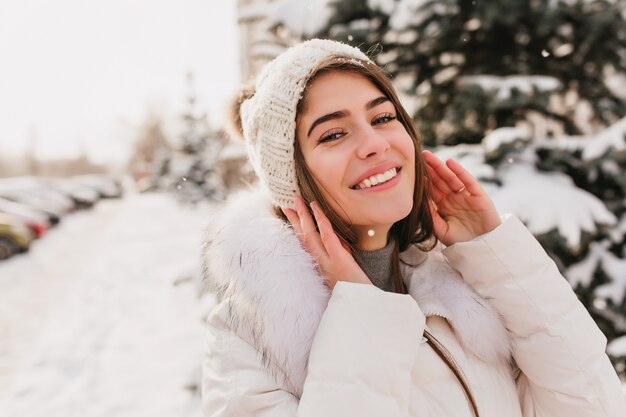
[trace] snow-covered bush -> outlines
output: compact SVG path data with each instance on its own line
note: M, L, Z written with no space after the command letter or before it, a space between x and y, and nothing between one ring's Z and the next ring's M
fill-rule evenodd
M626 246L626 28L626 0L562 0L540 1L514 0L471 1L458 0L321 0L310 2L284 0L280 3L305 3L310 8L334 7L335 14L317 13L315 25L325 29L303 35L333 38L360 47L390 73L426 144L443 157L455 157L481 180L501 211L513 212L523 220L553 258L610 341L609 350L618 371L625 376L626 360ZM296 25L294 14L275 18L276 30Z

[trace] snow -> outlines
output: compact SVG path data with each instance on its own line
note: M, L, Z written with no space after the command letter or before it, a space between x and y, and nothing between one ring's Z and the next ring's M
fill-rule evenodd
M509 99L513 90L516 90L524 94L530 95L536 91L541 92L550 92L555 91L562 87L559 80L553 77L536 75L515 75L505 76L483 75L475 75L473 76L464 76L459 78L459 85L475 85L488 92L495 93L496 99L503 101Z
M504 185L495 190L491 195L497 208L501 213L510 212L515 214L526 223L531 232L536 235L544 234L556 229L572 250L577 251L579 246L582 232L595 233L597 224L606 225L613 225L618 221L601 201L591 194L576 187L570 177L564 174L556 172L540 172L530 164L512 164L503 169L500 177Z
M486 153L488 154L498 150L503 145L512 143L518 140L527 141L531 139L530 133L527 129L511 127L503 127L494 130L485 136L482 141L482 144Z
M413 74L405 73L401 73L396 75L393 79L393 83L396 88L400 91L407 91L412 87L415 77ZM430 91L430 84L425 81L420 84L421 87L424 83L428 84L428 91ZM417 92L420 93L419 86Z
M613 356L617 357L626 356L626 335L621 337L617 338L612 341L608 344L607 349L607 353Z
M626 259L621 259L616 257L611 252L607 251L602 254L601 264L604 272L610 277L611 282L598 286L595 290L596 296L612 300L618 306L624 298L626 287Z
M428 3L428 0L400 0L396 6L394 11L389 15L389 25L393 30L400 31L408 29L412 25L417 26L426 20L431 14L431 13L422 9L424 5Z
M465 63L465 56L459 53L455 53L445 52L441 54L440 53L439 59L440 63L445 66L452 65L461 65Z
M384 51L377 55L377 61L380 66L385 67L387 64L392 63L396 61L400 55L400 52L396 49L394 49L390 51Z
M561 45L554 49L554 53L553 51L555 57L561 57L566 56L570 54L574 51L574 48L572 44L568 43Z
M444 68L438 72L433 76L433 82L436 84L442 84L447 82L453 79L459 74L460 70L458 67L450 66Z
M565 5L571 7L581 5L579 4L592 3L596 1L594 0L550 0L548 4L550 8L556 8L560 6L561 5ZM605 0L611 3L613 3L617 0Z
M502 165L497 171L484 161L485 150L495 149L503 143L508 143L523 134L528 135L523 129L513 128L502 128L493 131L491 137L487 136L482 144L474 145L463 144L450 147L442 147L435 150L435 154L442 160L453 158L463 165L473 176L483 181L483 187L491 197L500 213L513 213L525 222L533 234L540 235L556 230L565 240L569 248L574 252L578 251L583 231L592 234L596 233L597 225L614 225L618 222L615 217L597 197L575 186L570 177L562 173L538 171L531 162L527 163L519 161ZM582 264L571 271L572 276L571 280L575 282L582 281L586 276L587 270L595 268L593 260L589 258L590 265ZM502 182L502 186L497 186L492 183L496 177Z
M333 0L278 0L273 6L268 16L270 23L282 23L295 35L299 37L311 37L326 27L334 13Z
M596 270L599 264L607 253L608 245L607 241L601 242L592 242L589 247L589 254L581 261L572 265L566 270L564 274L571 286L575 288L579 285L585 287L589 286L594 276Z
M35 243L29 252L0 263L0 409L3 416L35 417L100 416L201 416L198 388L205 329L201 319L211 304L211 299L199 297L197 288L202 231L209 218L209 207L185 210L163 195L129 195L124 200L102 200L94 209L67 216L61 224Z
M482 180L493 180L495 173L495 169L484 161L484 153L481 148L481 145L461 144L458 145L438 148L434 152L437 157L444 161L451 158L458 162L469 172L475 177Z
M376 28L377 27L373 24L371 20L364 18L362 19L357 19L349 22L349 29L355 31L359 31L372 30Z
M622 242L626 236L626 213L622 215L619 223L616 227L612 228L609 234L613 242L618 243Z
M605 153L611 149L618 151L624 151L626 148L626 116L615 123L603 130L593 135L585 136L563 136L553 139L547 139L541 142L541 145L546 147L570 150L581 150L583 160L591 160L602 157Z
M480 19L476 18L472 18L466 22L464 26L465 29L469 31L475 31L479 29L482 25L482 23Z
M389 26L396 31L404 31L413 26L419 26L434 14L443 15L456 13L459 11L457 4L447 4L440 2L435 2L428 0L399 0L396 4L393 12L389 13ZM382 3L379 1L370 1L370 3Z
M382 12L383 14L390 15L393 11L396 5L396 0L367 0L367 4L369 8L373 10Z

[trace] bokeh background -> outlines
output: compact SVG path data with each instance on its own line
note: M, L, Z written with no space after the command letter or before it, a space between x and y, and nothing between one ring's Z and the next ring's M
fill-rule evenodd
M291 45L314 36L336 39L361 48L390 74L407 110L413 115L425 145L443 158L454 157L480 179L501 212L513 212L522 219L553 258L609 340L607 350L619 375L626 380L626 0L239 0L142 0L97 2L28 0L19 2L0 0L0 399L0 416L200 416L200 365L205 333L203 322L215 301L203 291L199 273L203 233L213 210L233 192L255 182L240 139L231 126L229 108L242 83L250 81L264 64Z

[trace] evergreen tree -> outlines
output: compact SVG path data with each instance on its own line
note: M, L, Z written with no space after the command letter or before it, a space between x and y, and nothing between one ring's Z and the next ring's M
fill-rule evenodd
M626 86L626 0L347 0L332 2L336 10L323 31L314 35L344 41L365 51L391 75L427 146L433 147L442 158L455 157L481 180L500 210L516 213L537 237L572 285L612 344L608 346L618 372L624 374L626 366L626 140L626 96L612 85Z
M181 115L183 126L179 144L176 148L162 153L157 163L155 182L154 188L171 192L182 202L194 204L204 200L224 198L224 187L219 170L219 155L224 143L223 138L215 131L210 128L207 113L197 110L197 99L193 83L193 76L188 74L187 79L189 87L189 93L187 99L187 107Z

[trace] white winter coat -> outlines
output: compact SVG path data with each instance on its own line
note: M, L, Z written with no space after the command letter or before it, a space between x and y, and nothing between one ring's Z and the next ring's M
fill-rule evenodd
M459 417L472 416L463 389L452 372L425 341L423 333L426 328L448 349L469 383L481 417L529 416L572 417L626 417L626 402L615 372L605 353L606 340L549 257L518 219L510 216L494 231L470 241L425 253L413 248L402 253L402 259L416 266L403 268L410 295L385 292L372 285L338 282L331 294L324 285L309 254L301 247L292 229L274 216L268 197L260 190L242 192L212 219L205 251L205 280L220 300L208 318L209 333L203 364L203 415L214 417L332 417L336 416Z

